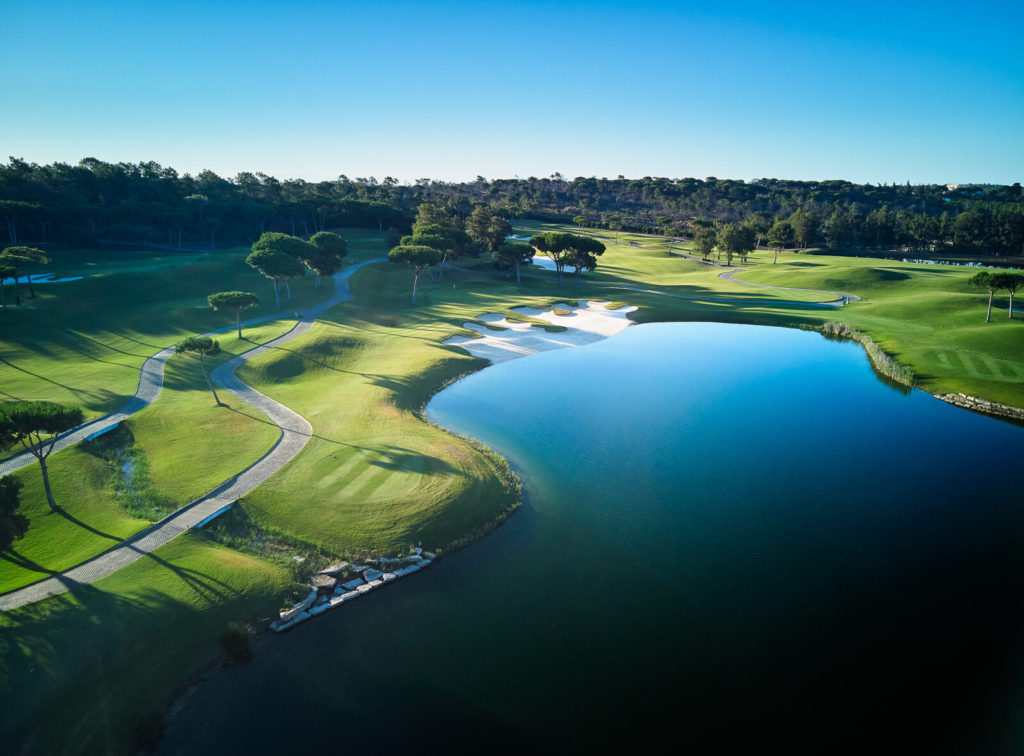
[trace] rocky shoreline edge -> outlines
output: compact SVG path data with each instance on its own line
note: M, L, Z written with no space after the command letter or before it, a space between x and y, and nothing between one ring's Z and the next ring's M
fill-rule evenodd
M398 558L383 558L358 564L352 564L343 561L331 565L313 576L309 593L305 598L288 609L280 612L279 619L272 622L269 628L276 633L281 633L313 617L361 597L379 588L429 567L437 558L436 554L417 547L412 554Z
M947 394L934 394L937 398L950 404L982 414L1005 418L1024 423L1024 409L1014 406L991 401L963 393L949 393Z

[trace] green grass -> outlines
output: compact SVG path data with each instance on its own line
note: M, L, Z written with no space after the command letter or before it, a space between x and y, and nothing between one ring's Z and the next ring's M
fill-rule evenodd
M621 233L617 244L613 232L589 229L582 232L600 237L608 248L594 273L584 275L588 281L610 282L615 279L667 293L738 299L734 304L698 303L589 286L580 296L604 297L640 305L640 311L631 317L641 323L662 320L708 320L791 326L817 326L829 320L844 322L871 337L882 349L913 371L916 385L935 394L962 392L1017 406L1024 406L1024 312L1010 320L1005 309L994 310L991 324L984 321L987 293L971 288L965 283L978 269L960 266L914 264L879 259L784 252L773 265L774 252L756 251L743 266L742 280L773 286L845 291L864 298L837 311L762 305L762 300L830 301L834 296L787 290L746 287L717 278L720 270L668 254L668 242L661 237ZM517 234L550 229L574 232L573 227L531 222L516 224ZM1007 307L1008 296L996 296L996 307Z
M79 281L37 286L37 299L22 297L23 307L9 306L0 315L0 400L44 400L80 405L89 419L119 408L136 390L139 367L146 358L183 337L233 325L232 314L211 311L205 296L218 290L253 290L261 300L260 306L246 312L247 319L274 314L271 284L243 262L248 250L238 249L205 253L164 253L150 259L151 252L57 251L47 273L75 273L87 276ZM282 316L323 298L310 277L293 283L293 301L281 305Z
M444 384L484 363L438 343L484 310L460 304L477 296L442 283L433 286L417 308L408 307L408 278L406 270L383 264L359 273L354 285L357 292L375 293L334 309L298 341L258 357L239 372L244 381L302 414L313 424L315 436L293 462L243 501L248 515L260 525L318 545L328 551L342 554L395 553L415 544L442 548L509 512L516 499L505 483L503 465L473 446L424 421L417 411ZM442 292L456 301L435 304Z
M256 623L272 614L291 582L286 569L210 543L201 534L187 534L118 572L90 586L0 616L0 694L5 706L0 722L0 736L11 752L76 754L131 753L153 741L164 709L201 668L220 659L219 639L230 622L240 620Z
M180 506L205 493L262 456L274 444L281 433L227 391L220 392L224 407L217 407L195 360L179 354L166 363L164 390L157 402L125 421L140 452L146 457L153 488ZM89 444L81 444L51 456L48 462L56 502L73 520L51 511L45 499L38 463L15 473L25 483L20 511L31 519L28 534L14 545L14 553L0 559L0 591L7 591L36 581L92 557L148 526L151 521L130 516L117 502L113 489L114 465L89 452ZM245 335L257 341L272 339L292 326L277 321L251 330ZM234 334L221 338L224 352L213 364L252 347L253 342L236 340Z
M770 303L828 301L832 295L748 287L718 278L720 270L670 253L659 237L598 232L609 246L598 270L583 277L600 285L556 287L554 273L532 270L520 288L496 275L487 260L464 262L468 272L449 273L441 283L421 282L418 306L410 306L411 274L386 263L361 270L351 281L356 300L336 307L303 336L250 362L240 370L241 378L309 419L316 435L291 463L241 502L239 516L265 533L340 556L403 551L413 543L435 548L458 544L503 518L515 504L516 490L501 459L426 422L419 410L440 387L485 363L441 342L490 311L531 323L514 306L561 307L579 298L638 305L635 321L702 320L810 327L837 320L856 328L912 369L919 384L931 391L961 391L1024 406L1024 329L997 310L990 325L984 322L985 295L965 286L972 269L813 255L754 253L742 278L772 286L852 291L865 299L836 311ZM71 596L57 597L0 618L0 688L8 705L0 734L40 752L88 753L129 751L171 694L216 654L217 639L228 622L270 616L294 587L289 568L212 544L204 534L189 534L139 562ZM230 317L209 311L204 298L211 291L239 288L267 297L270 285L242 263L244 249L206 254L59 253L50 272L90 272L84 281L39 288L40 298L2 314L1 399L47 399L84 405L91 416L119 407L134 390L142 359L183 336L230 324ZM168 364L165 394L126 424L148 465L152 488L175 501L192 499L254 461L272 444L278 432L225 393L230 408L216 408L193 361L178 356ZM20 472L31 529L12 555L57 570L111 546L110 536L125 537L148 523L125 512L113 494L111 463L80 446L51 458L55 495L69 513L93 531L47 511L35 466ZM347 232L354 261L383 253L381 234ZM0 561L0 591L46 574ZM309 280L294 286L295 308L323 298ZM254 342L271 338L291 325L284 320L245 333ZM251 345L227 333L220 340L228 354ZM626 290L623 285L704 299L683 299ZM531 223L516 229L529 234L551 225Z
M762 283L845 289L865 298L835 313L835 317L870 335L886 351L913 370L917 385L934 393L962 392L1017 406L1024 406L1024 324L1018 313L1011 321L1005 309L993 309L992 322L985 323L987 294L967 286L966 280L978 270L968 267L923 265L870 259L786 254L778 265L762 265L747 274L748 279ZM1008 296L996 296L996 307L1008 307Z

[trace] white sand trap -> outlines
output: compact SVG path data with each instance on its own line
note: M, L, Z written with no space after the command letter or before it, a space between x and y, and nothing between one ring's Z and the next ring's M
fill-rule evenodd
M481 357L497 363L540 352L589 344L619 333L632 324L626 315L635 310L636 306L627 306L614 310L605 309L606 301L581 301L579 307L558 306L571 311L566 315L558 315L552 311L526 307L515 308L516 312L545 321L553 325L566 327L567 331L552 333L526 323L510 322L501 314L491 313L480 316L478 320L507 329L497 332L467 321L463 327L481 334L481 338L454 336L442 343L460 346L474 356Z

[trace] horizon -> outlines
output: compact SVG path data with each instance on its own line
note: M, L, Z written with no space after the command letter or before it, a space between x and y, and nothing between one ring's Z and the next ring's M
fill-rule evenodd
M282 7L273 2L204 4L159 1L141 8L103 0L85 7L61 0L8 9L9 27L20 31L0 49L0 94L13 114L0 124L3 153L41 164L78 162L85 155L116 164L153 161L193 176L206 169L228 178L244 171L309 181L335 180L339 175L462 183L485 177L713 176L748 181L781 176L797 181L843 180L859 184L1012 184L1024 178L1024 145L1018 136L1024 119L1024 54L1015 37L1024 24L1024 7L1011 2L932 3L926 15L912 2L834 8L799 2L772 9L752 2L675 4L650 0L625 9L614 3L521 2L420 4L407 2L333 4L314 0Z
M948 181L926 182L860 182L838 177L820 178L802 178L771 176L752 178L743 178L731 176L675 176L655 175L633 176L626 175L610 176L586 175L570 176L556 172L549 174L525 176L483 176L479 174L467 179L443 179L432 177L421 177L413 181L396 179L399 186L411 187L420 181L457 185L474 183L481 178L487 183L506 181L555 180L556 175L561 177L556 180L572 183L577 180L621 181L654 180L665 180L671 182L694 180L705 182L712 180L740 182L747 184L755 184L768 181L823 184L833 182L845 182L857 186L922 186L979 187L1012 186L1022 182L1018 180L1008 184L993 182L960 182ZM265 171L245 169L232 175L222 174L210 168L203 168L196 171L179 170L177 166L150 160L129 161L105 160L90 154L77 160L56 160L46 163L29 160L23 156L10 156L9 160L15 159L42 166L57 164L77 166L86 161L95 160L113 165L122 164L134 166L155 162L159 167L176 171L179 177L195 177L208 169L221 178L233 183L241 173L266 176L282 182L303 181L307 183L334 182L345 180L355 183L376 181L379 185L392 176L350 176L343 174L331 177L311 179L299 176L276 176ZM6 164L0 159L0 165Z

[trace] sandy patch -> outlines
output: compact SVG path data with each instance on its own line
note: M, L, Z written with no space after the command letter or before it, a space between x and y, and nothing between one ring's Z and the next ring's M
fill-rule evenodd
M517 308L513 311L568 329L563 332L551 333L527 323L511 322L499 313L491 313L480 316L479 320L507 329L500 331L493 331L473 323L464 323L465 328L481 334L481 338L454 336L442 343L460 346L473 355L497 363L540 352L589 344L619 333L632 324L626 315L637 308L628 306L613 310L605 309L606 301L582 301L576 309L561 304L558 309L569 309L568 315L558 315L552 311L526 307Z

